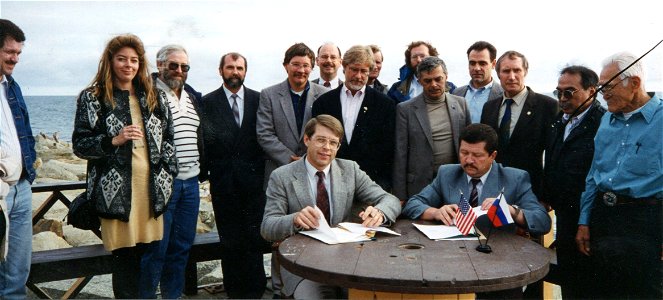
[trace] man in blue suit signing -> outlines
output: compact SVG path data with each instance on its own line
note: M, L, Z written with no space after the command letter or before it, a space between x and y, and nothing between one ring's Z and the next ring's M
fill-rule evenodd
M469 196L468 200L473 207L481 205L482 209L487 210L503 188L509 211L517 226L521 227L533 235L541 235L547 233L551 226L551 220L543 206L539 203L532 191L529 176L526 171L508 167L504 167L494 161L497 154L497 134L490 126L483 124L471 124L464 129L460 136L459 164L451 164L443 165L439 168L436 178L419 193L410 198L403 210L403 215L412 219L437 220L447 225L452 224L457 211L460 191Z

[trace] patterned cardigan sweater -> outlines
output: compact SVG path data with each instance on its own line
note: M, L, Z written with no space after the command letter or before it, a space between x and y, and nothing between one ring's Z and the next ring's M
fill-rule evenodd
M78 157L88 160L87 171L87 196L95 200L97 212L101 218L118 219L127 222L131 211L132 147L133 143L128 142L118 147L111 145L112 138L117 135L123 127L132 124L129 103L129 92L117 89L113 90L115 107L101 101L93 94L94 88L89 88L82 91L77 101L77 105L74 130L72 138L74 152ZM136 88L136 95L139 102L148 149L149 167L149 192L151 208L156 218L164 212L166 204L171 197L173 181L177 173L177 164L173 139L174 134L173 129L172 116L169 110L165 94L161 91L157 91L158 105L152 112L149 111L144 90Z

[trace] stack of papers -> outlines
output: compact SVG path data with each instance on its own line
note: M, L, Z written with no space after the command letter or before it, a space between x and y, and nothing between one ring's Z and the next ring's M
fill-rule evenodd
M399 236L402 235L385 227L366 227L358 223L354 223L344 222L333 228L329 226L322 213L320 212L321 219L319 219L319 226L317 229L305 231L300 231L300 233L319 240L327 244L336 244L354 242L358 242L374 240L374 236L376 232L382 232L394 235Z
M413 223L414 226L430 239L435 240L476 240L479 235L476 233L473 227L468 235L464 235L460 232L456 226L438 225L427 225L415 224Z

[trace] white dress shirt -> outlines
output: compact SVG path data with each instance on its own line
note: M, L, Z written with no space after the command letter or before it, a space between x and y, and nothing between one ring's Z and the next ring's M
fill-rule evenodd
M356 122L365 94L366 86L363 86L362 89L356 92L355 95L352 95L351 91L344 85L341 90L340 99L342 111L343 121L346 139L349 145L351 141L353 132Z

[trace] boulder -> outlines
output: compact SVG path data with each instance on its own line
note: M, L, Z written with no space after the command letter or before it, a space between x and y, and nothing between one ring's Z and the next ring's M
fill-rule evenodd
M74 227L70 225L66 225L62 227L64 234L64 239L71 245L75 247L89 245L102 244L102 240L98 237L91 231L87 230L82 230Z
M63 233L62 222L56 220L50 219L40 219L33 227L33 235L39 233L49 231L54 233L59 237L63 237Z
M32 236L33 251L39 251L57 249L65 248L69 248L73 247L62 238L58 236L53 232L45 231L46 232L41 232Z
M52 159L45 162L37 171L38 177L46 178L74 181L84 180L85 176L85 165L71 164Z

